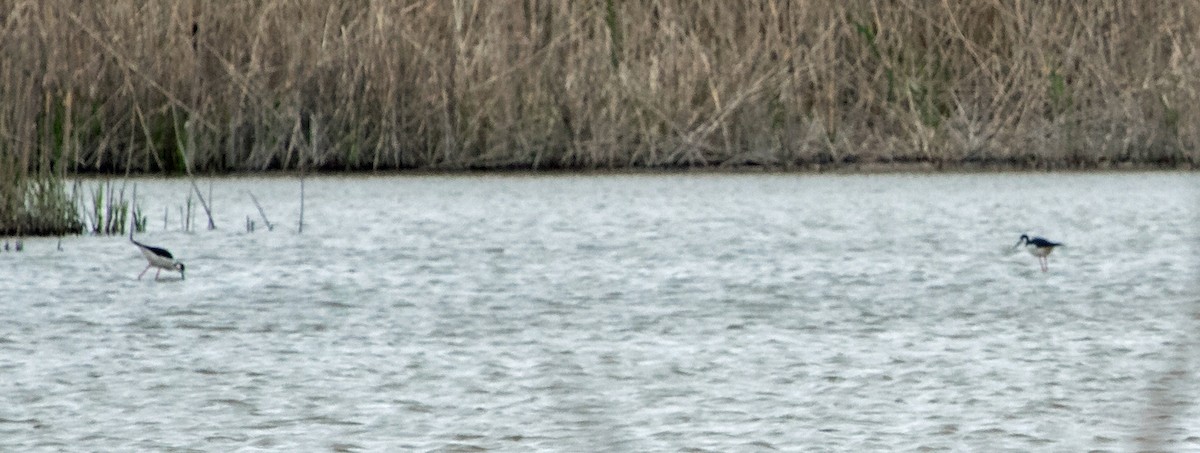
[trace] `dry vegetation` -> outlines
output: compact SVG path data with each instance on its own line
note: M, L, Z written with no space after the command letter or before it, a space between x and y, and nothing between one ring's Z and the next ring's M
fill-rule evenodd
M751 2L511 0L327 1L314 0L162 1L0 0L0 151L48 157L50 167L72 171L139 172L229 171L315 167L327 169L595 168L764 165L778 168L904 163L944 166L1105 167L1121 163L1194 167L1200 159L1200 1L922 1L770 0Z

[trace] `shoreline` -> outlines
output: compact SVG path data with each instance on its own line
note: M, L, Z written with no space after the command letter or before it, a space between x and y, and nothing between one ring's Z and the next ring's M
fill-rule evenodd
M929 162L895 163L873 163L821 164L786 166L749 165L673 167L637 167L555 168L505 167L483 168L396 168L374 170L366 169L323 169L302 171L294 169L275 169L240 171L205 172L194 174L194 178L281 178L305 176L498 176L510 175L519 176L537 175L557 176L707 174L719 175L764 174L794 174L871 175L894 174L986 174L1009 173L1043 174L1048 173L1093 173L1200 172L1200 165L1193 163L1163 164L1145 164L1125 163L1081 166L1057 165L1036 166L1005 164L967 164L939 165ZM67 174L67 178L114 179L129 177L174 179L190 177L184 173L173 173L81 171Z
M0 237L48 237L88 233L87 223L91 212L115 215L129 202L125 197L124 184L159 181L169 183L204 182L208 185L237 184L239 180L302 184L305 179L336 183L340 181L396 179L418 181L422 178L439 179L478 179L485 180L552 179L559 178L583 181L589 178L617 178L631 181L659 178L670 180L693 178L711 179L757 177L838 180L850 181L874 176L907 178L968 177L1019 177L1040 175L1066 177L1113 175L1132 177L1171 174L1188 179L1199 173L1195 167L1135 165L1083 168L1043 168L1037 169L994 166L962 166L937 168L934 164L908 164L898 165L871 164L794 168L750 166L672 168L613 168L564 170L498 169L429 169L362 171L325 171L301 173L293 170L275 170L256 172L226 172L191 176L142 173L119 174L85 173L64 175L62 184L67 187L58 210L31 212L13 220L26 225L0 228ZM59 220L80 223L79 228L68 225L46 226ZM110 196L103 204L95 198L97 188ZM116 224L123 225L128 221L123 218ZM94 230L97 221L90 217ZM105 220L102 225L110 225L111 220ZM78 198L81 189L84 198Z

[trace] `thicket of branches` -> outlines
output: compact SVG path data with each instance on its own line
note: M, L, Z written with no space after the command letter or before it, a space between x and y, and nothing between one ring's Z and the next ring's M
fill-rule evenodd
M681 0L568 2L553 0L471 1L282 0L145 2L141 1L0 0L0 151L74 171L235 171L313 166L329 169L458 168L579 168L762 165L786 168L863 163L991 164L1022 167L1103 167L1121 163L1194 167L1200 160L1200 1L922 1L769 0L758 2L694 2Z

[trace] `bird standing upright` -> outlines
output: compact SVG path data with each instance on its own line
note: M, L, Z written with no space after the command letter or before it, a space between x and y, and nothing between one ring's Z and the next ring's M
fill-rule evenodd
M148 261L147 267L139 274L138 279L140 280L144 273L152 267L157 268L155 279L157 280L162 269L177 270L181 276L181 280L185 279L184 273L185 269L185 265L181 262L177 261L170 252L162 248L150 246L139 242L133 239L131 234L130 241L139 248L143 255Z
M1048 256L1055 248L1064 244L1047 240L1040 237L1036 237L1030 238L1028 235L1022 234L1018 242L1013 248L1015 248L1024 244L1029 252L1039 259L1039 263L1042 271L1045 272L1048 270Z

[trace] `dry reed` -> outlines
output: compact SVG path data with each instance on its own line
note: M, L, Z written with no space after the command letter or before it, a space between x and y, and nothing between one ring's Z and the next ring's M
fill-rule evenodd
M555 0L471 1L344 1L291 0L142 2L138 1L0 0L0 148L6 153L28 151L79 171L236 171L266 169L366 169L583 168L765 165L786 168L870 163L1039 167L1104 167L1123 163L1194 167L1200 160L1200 3L1188 0L1152 2L979 0L962 2L813 0L745 2L563 2Z

